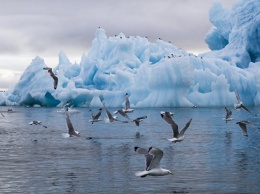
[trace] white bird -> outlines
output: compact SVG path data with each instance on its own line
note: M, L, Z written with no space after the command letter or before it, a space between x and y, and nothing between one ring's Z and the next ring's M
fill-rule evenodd
M252 122L245 120L243 121L236 122L236 124L238 124L242 131L243 135L248 137L247 128L246 126L247 124L253 127L256 127ZM257 128L259 129L258 126Z
M240 110L241 108L250 113L253 114L249 109L245 107L240 99L240 97L236 89L235 92L238 103L234 103L234 107L235 109Z
M45 70L48 70L48 72L53 79L54 81L54 89L56 89L58 84L58 77L52 72L52 68L46 67L42 68Z
M103 106L106 112L106 114L108 118L109 122L118 121L117 117L115 116L113 117L109 110L106 108L105 103L103 103Z
M141 116L143 117L139 117L133 120L134 123L135 121L136 126L139 126L139 123L148 117L146 116Z
M228 121L233 120L233 118L231 118L232 112L231 110L225 107L226 113L226 115L225 120Z
M134 147L135 151L140 154L144 154L146 159L146 167L145 171L140 171L135 173L136 176L140 176L142 178L148 176L146 175L155 176L160 176L169 175L169 174L173 175L174 174L170 171L166 169L161 168L160 165L161 158L163 157L163 151L159 149L154 147L150 147L148 151L146 149L138 147Z
M171 116L168 112L165 112L165 114L161 114L161 116L167 123L171 125L173 132L173 138L169 139L166 139L174 143L183 141L184 139L184 134L187 129L189 126L192 120L192 119L189 120L181 131L179 133L178 126L173 120Z
M40 121L32 121L28 124L33 125L33 124L36 125L40 125L44 127L45 128L47 128L47 126L42 125L42 122Z
M80 135L78 131L75 131L70 119L68 112L65 112L66 120L67 128L68 130L67 137L72 137L73 136L80 137Z
M96 115L95 116L91 110L89 110L90 116L91 114L91 118L90 122L93 124L95 122L103 121L102 120L98 118L101 116L102 109L101 107Z

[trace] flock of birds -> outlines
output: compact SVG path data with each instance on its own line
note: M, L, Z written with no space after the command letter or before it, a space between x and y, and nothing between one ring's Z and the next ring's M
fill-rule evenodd
M133 148L137 153L145 156L146 163L146 167L144 171L136 172L135 175L141 177L146 177L147 175L154 176L161 176L173 174L170 170L164 169L160 167L160 162L163 156L163 151L158 148L154 147L150 147L148 150L144 148L138 147ZM115 111L114 114L120 114L128 120L126 121L120 121L117 116L113 116L104 103L103 102L103 107L106 113L107 118L106 118L105 122L112 122L117 121L125 123L134 122L136 126L139 126L141 121L147 118L147 116L142 116L131 120L127 114L127 113L131 113L135 110L130 108L130 104L127 92L125 98L125 108L121 109ZM170 112L163 112L163 111L159 113L163 119L171 126L173 134L172 138L166 139L174 143L184 141L184 134L191 124L192 118L190 119L180 131L179 130L178 126L173 119L174 113ZM69 113L70 105L72 102L72 100L65 103L63 109L66 119L67 129L68 129L67 133L61 134L65 137L70 137L74 136L77 137L81 137L80 133L74 129L73 125L70 119ZM260 129L259 127L257 127L251 122L247 120L244 120L236 122L241 129L244 136L248 136L247 129L247 125ZM90 116L89 122L93 124L97 122L103 121L100 118L102 111L101 107L96 114L93 113L92 110L89 110ZM237 91L235 91L237 100L237 103L234 104L234 108L238 110L243 109L251 114L255 116L249 109L245 107L240 99L239 95ZM54 89L57 89L58 80L57 76L53 73L51 68L45 66L44 70L47 70L54 81ZM233 120L232 115L232 111L225 107L226 113L226 117L224 118L226 122ZM47 126L43 125L41 121L32 121L28 124L33 125L40 125L47 129ZM3 117L5 117L3 113L4 112L0 112ZM84 139L92 139L92 137L88 137ZM12 111L10 108L8 111Z

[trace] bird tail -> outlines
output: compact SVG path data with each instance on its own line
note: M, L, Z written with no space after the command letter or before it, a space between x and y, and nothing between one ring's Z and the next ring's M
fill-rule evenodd
M142 178L147 176L148 175L147 171L139 171L135 173L135 176L138 176Z

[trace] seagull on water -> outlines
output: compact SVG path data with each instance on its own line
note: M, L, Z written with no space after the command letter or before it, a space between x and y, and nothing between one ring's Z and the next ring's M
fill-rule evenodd
M52 72L52 68L46 67L42 68L45 70L48 70L48 72L53 79L54 81L54 89L58 88L57 87L58 81L58 77Z
M44 127L45 128L47 128L47 126L42 125L42 122L40 121L32 121L28 124L33 125L33 124L36 125L40 125Z
M240 110L241 108L250 113L254 115L249 109L245 107L240 99L240 97L236 89L235 92L238 103L234 103L234 107L236 110Z
M116 116L113 117L109 110L106 108L105 103L103 103L103 106L106 112L107 117L109 122L118 121L119 121Z
M170 171L166 169L161 168L160 165L161 158L163 157L163 151L159 149L154 147L150 147L148 151L146 149L138 147L134 147L135 151L140 154L144 154L146 159L146 167L145 171L140 171L135 173L136 176L140 176L142 178L148 176L146 175L155 176L160 176L169 175L169 174L173 175L174 174Z
M236 122L236 124L238 124L241 129L244 136L248 137L247 128L246 126L247 124L253 127L256 127L252 122L245 120L243 121ZM258 127L257 127L258 129L260 128Z
M146 116L141 116L143 117L139 117L133 120L134 123L135 121L136 126L139 126L139 123L148 117Z
M165 112L165 114L161 114L161 116L167 123L171 125L173 132L173 138L169 139L166 139L174 143L183 141L184 139L184 134L187 129L189 126L192 120L192 119L189 120L181 131L179 133L178 126L173 120L171 115L169 114L171 113Z
M91 114L91 118L90 122L93 124L95 122L103 121L102 120L98 118L101 116L102 109L101 107L96 115L95 116L91 110L89 110L90 116Z

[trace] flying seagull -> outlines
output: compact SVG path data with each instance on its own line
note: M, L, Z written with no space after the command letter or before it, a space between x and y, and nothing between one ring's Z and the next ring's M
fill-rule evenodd
M130 113L134 111L134 109L131 109L130 106L130 102L128 97L128 93L126 93L125 96L125 107L124 112L126 112Z
M32 121L28 124L33 125L33 124L36 125L40 125L44 127L45 128L47 128L47 126L42 125L42 122L40 121Z
M46 67L42 68L45 70L48 70L48 72L53 79L54 81L54 89L58 88L57 87L58 81L58 77L52 72L52 68Z
M192 119L189 120L181 131L179 133L178 126L173 120L170 114L171 113L165 112L165 114L161 114L161 116L167 123L171 125L173 132L173 138L169 139L168 140L174 143L183 141L184 139L184 134L187 129L189 126L192 120Z
M113 117L109 110L106 108L105 103L103 103L103 106L106 112L106 114L108 118L109 122L118 121L117 117Z
M121 115L129 120L131 119L129 117L124 110L118 110L113 113L117 114L117 113L121 114Z
M101 116L102 109L101 107L96 115L95 116L91 110L89 110L90 116L91 114L91 119L90 121L93 125L94 122L98 122L102 120L98 118Z
M139 117L133 120L134 123L135 121L136 126L139 126L139 123L148 117L146 116L141 116L143 117Z
M135 173L136 176L140 176L142 178L148 176L146 175L155 176L162 176L166 175L173 174L172 172L166 169L161 168L160 165L160 161L163 156L163 151L159 149L154 147L150 147L148 151L146 149L138 147L134 147L135 151L140 154L144 154L146 159L146 167L145 171L140 171Z
M235 123L238 124L241 129L244 136L248 137L247 128L246 126L247 124L253 127L255 127L255 126L252 122L246 120L237 122ZM258 126L257 128L259 129Z
M66 122L68 131L68 137L77 136L75 137L80 137L79 132L75 131L70 119L68 112L66 110L65 114L66 118Z
M235 109L240 110L241 108L250 113L253 114L249 109L245 107L240 99L240 97L236 89L235 92L238 103L234 103L234 107Z
M234 119L232 117L231 119L232 111L231 110L225 107L226 113L226 117L225 118L226 122L232 120Z

